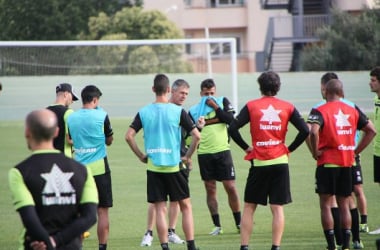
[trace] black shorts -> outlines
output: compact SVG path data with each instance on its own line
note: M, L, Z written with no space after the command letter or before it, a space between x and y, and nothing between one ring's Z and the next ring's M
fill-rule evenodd
M188 184L187 180L185 176L181 171L173 173L162 173L147 171L147 202L152 203L163 201L167 201L169 197L170 201L179 201L190 197L190 193Z
M327 194L341 196L346 197L350 196L353 190L352 179L352 167L324 167L323 165L317 167L315 172L316 188L315 192L319 194Z
M374 154L373 161L374 177L374 182L379 183L380 183L380 156L375 156Z
M247 180L245 189L244 198L245 203L253 203L263 205L267 205L269 197L269 204L280 205L289 204L292 200L291 197L290 186L289 169L288 164L279 164L275 165L258 167L251 166Z
M112 207L113 205L112 185L111 178L111 173L110 171L103 174L94 176L95 182L97 187L99 199L99 203L98 206L107 208L108 207Z
M227 180L235 180L235 171L230 150L226 150L228 151L223 151L218 153L210 154L204 154L198 155L198 163L200 170L201 177L203 181L214 180L220 181Z
M363 184L362 167L361 169L360 155L357 155L355 158L356 165L352 166L352 184L354 185L358 185Z
M186 164L186 165L181 162L179 164L181 174L182 173L188 183L188 181L190 173L191 170L189 165Z

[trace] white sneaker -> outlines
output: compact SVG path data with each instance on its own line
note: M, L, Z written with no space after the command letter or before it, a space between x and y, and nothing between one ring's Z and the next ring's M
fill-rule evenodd
M152 245L153 237L153 236L148 233L144 234L144 235L140 245L143 246L150 246Z
M367 233L373 235L380 234L380 228L377 229L369 232Z
M170 243L179 244L183 244L186 242L180 238L176 233L169 233L168 235L168 239Z
M223 231L221 227L214 227L210 233L208 234L213 235L218 235L223 234Z

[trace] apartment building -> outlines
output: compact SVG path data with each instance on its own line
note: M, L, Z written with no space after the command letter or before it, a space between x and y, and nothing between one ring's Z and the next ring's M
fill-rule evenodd
M214 38L231 37L236 38L237 66L238 72L252 72L268 70L284 71L297 70L294 60L297 56L300 46L306 43L314 42L318 40L314 33L315 29L329 22L329 14L331 7L351 12L357 12L364 8L374 8L378 1L374 0L144 0L144 9L157 9L162 12L182 30L186 38ZM225 73L230 71L230 47L225 43L214 43L210 45L211 63L212 71L218 73ZM205 60L199 60L205 53L199 53L202 45L191 44L186 46L186 52L196 72L206 72L208 66Z

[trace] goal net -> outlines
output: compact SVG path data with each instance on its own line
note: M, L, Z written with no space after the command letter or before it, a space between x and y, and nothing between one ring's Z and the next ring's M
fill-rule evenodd
M172 73L206 73L212 78L213 67L221 69L225 73L231 74L232 91L233 95L232 99L233 105L237 108L237 67L236 42L235 38L206 38L202 39L175 39L153 40L107 40L85 41L0 41L0 76L35 76L58 75L92 75L125 74Z

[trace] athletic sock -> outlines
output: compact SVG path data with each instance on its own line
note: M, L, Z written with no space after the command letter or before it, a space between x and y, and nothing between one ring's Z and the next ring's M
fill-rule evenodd
M350 210L352 222L351 226L352 238L353 241L360 241L359 224L359 216L358 209L356 208Z
M153 231L151 230L147 230L145 234L145 235L150 234L148 235L153 236Z
M99 250L106 250L107 248L107 244L99 244Z
M221 227L219 214L215 214L213 215L212 216L212 220L215 226L217 227Z
M196 250L195 241L193 240L188 240L187 243L187 250Z
M343 239L342 249L348 249L350 248L350 244L351 230L349 229L342 229L342 233Z
M233 212L233 216L235 221L235 225L238 226L240 225L241 219L241 213L240 211L238 212Z
M175 229L173 228L169 228L168 231L169 234L173 233L174 234L175 233Z
M337 246L338 245L342 245L342 235L341 224L340 215L338 207L332 207L331 210L334 222L334 233Z
M361 220L361 224L367 224L367 215L360 215Z
M327 229L329 230L324 230L324 234L328 245L327 248L330 250L334 250L335 248L335 247L334 230L332 229Z
M169 246L168 243L161 243L161 246L162 250L169 250Z

